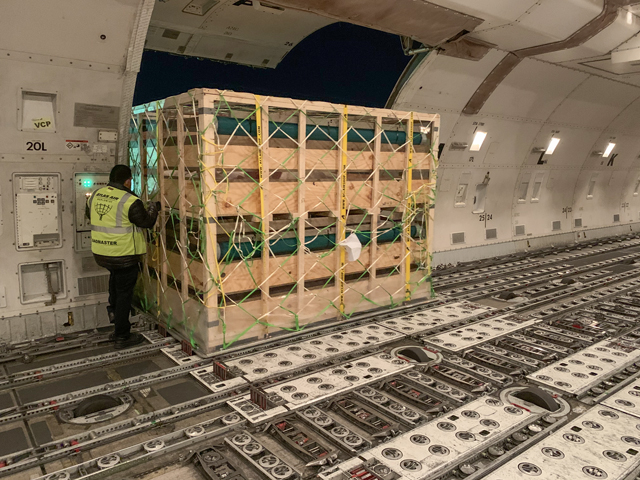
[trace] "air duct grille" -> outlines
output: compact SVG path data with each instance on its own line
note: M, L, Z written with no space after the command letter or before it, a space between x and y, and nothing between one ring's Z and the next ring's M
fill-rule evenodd
M465 233L463 232L459 232L457 233L452 233L451 238L451 243L454 244L461 244L465 243Z
M552 226L552 230L554 231L558 231L562 229L561 226L561 221L553 221Z
M78 278L78 293L80 296L104 293L107 293L109 288L109 275L99 275L101 276L82 277Z
M491 228L493 229L486 229L486 239L488 240L493 239L497 239L497 229L495 228Z
M525 235L525 226L523 225L516 225L515 228L515 234L516 236Z
M613 222L615 223L620 222L620 215L618 214L614 214L613 218Z
M576 218L578 219L574 219L574 225L577 229L578 228L582 227L582 219L580 218Z

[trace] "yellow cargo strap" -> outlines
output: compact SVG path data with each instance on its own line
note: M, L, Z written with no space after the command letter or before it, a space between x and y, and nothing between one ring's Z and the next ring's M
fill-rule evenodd
M348 106L345 104L342 119L342 130L341 149L342 153L341 157L340 180L341 191L340 206L340 219L338 227L338 243L344 241L346 237L347 209L347 163L348 159L347 155L348 113ZM340 265L339 272L340 294L340 313L344 316L345 308L344 298L345 284L345 274L346 252L344 247L340 247Z
M260 102L260 96L256 95L256 131L258 147L258 165L259 185L261 218L260 223L260 229L262 236L262 267L261 282L264 282L268 276L266 269L266 263L269 256L269 241L268 232L265 232L265 207L263 181L264 181L263 168L264 159L263 142L262 117L262 108ZM264 289L261 284L261 290L268 295L270 289ZM265 296L263 293L262 297L264 300ZM268 132L268 124L267 129Z
M256 128L257 132L258 154L258 162L259 184L260 200L261 216L261 220L264 221L265 215L264 205L263 172L263 163L264 159L263 144L262 119L262 108L260 104L260 96L256 95L255 97L256 101Z
M411 286L410 282L411 276L411 226L415 203L412 189L413 163L413 154L414 146L413 142L414 132L414 115L411 111L408 128L408 147L407 186L407 202L405 222L405 243L406 247L405 256L405 301L411 300Z

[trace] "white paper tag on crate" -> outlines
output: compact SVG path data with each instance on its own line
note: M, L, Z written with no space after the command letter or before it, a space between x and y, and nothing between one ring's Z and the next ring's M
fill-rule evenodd
M358 260L362 249L362 245L360 241L355 233L351 233L347 238L338 244L346 249L347 259L349 262Z

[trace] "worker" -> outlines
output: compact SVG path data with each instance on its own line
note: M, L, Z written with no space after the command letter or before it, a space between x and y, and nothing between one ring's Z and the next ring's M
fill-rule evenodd
M115 324L115 329L110 339L115 342L115 349L128 348L142 343L144 339L141 334L131 332L131 325L129 319L134 290L140 270L140 266L143 256L146 252L146 242L142 229L153 227L157 219L160 202L151 203L147 210L140 199L131 191L132 171L127 165L116 165L110 173L108 186L100 188L92 193L87 202L87 212L91 225L91 239L92 251L97 264L110 271L109 288L109 304L107 308L110 321Z

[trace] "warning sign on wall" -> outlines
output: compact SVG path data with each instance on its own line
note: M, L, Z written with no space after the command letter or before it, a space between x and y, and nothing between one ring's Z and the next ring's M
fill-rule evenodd
M86 140L65 140L65 147L67 151L83 151L87 149L88 147L88 143L90 143Z

